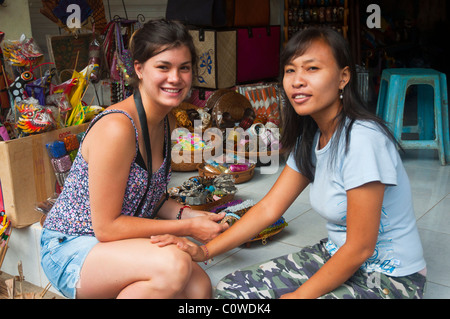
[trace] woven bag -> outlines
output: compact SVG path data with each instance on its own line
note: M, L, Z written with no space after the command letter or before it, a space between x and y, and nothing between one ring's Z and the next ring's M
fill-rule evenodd
M236 30L215 30L193 29L188 31L192 36L198 57L197 72L193 82L193 86L198 87L214 89L219 89L228 88L234 86L236 82Z

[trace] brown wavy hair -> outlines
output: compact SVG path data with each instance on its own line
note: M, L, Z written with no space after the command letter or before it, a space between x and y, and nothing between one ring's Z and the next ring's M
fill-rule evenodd
M191 54L191 59L193 74L194 76L196 73L197 61L197 54L193 40L187 28L180 22L163 19L155 19L147 22L139 29L134 32L131 38L129 47L133 62L143 63L158 54L176 47L187 46ZM133 69L131 77L130 84L135 88L137 88L139 84L139 80Z

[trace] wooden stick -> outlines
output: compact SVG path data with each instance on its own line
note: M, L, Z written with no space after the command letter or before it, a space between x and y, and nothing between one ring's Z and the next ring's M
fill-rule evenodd
M77 51L77 54L75 63L74 67L74 71L76 71L76 69L78 61L79 55L79 51Z
M0 260L0 269L1 267L3 262L6 254L6 252L8 248L9 241L11 237L12 231L12 227L7 240L6 243L2 249L1 247Z
M23 270L22 261L19 261L18 264L18 268L19 278L18 276L20 292L21 296L23 294L23 290L22 283L24 280Z
M6 75L5 69L4 69L3 65L0 64L1 70L2 68L2 73L5 83L6 90L7 89L9 89L8 81Z
M46 287L39 293L38 297L39 299L43 299L43 298L48 291L51 287L52 286L51 283L48 283Z
M90 81L88 81L84 91L80 99L80 103L82 101L89 87L90 83Z
M92 104L95 98L95 95L94 95L90 103L89 105L88 103L88 106L92 106Z

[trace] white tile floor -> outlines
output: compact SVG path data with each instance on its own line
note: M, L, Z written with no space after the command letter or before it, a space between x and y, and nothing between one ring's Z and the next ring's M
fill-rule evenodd
M402 157L403 161L411 182L415 212L421 237L428 270L428 280L425 298L430 299L443 299L450 298L450 224L450 165L441 166L435 151L414 151L408 150ZM239 268L299 250L306 245L314 244L319 240L326 237L325 221L310 207L308 189L306 189L283 216L290 225L265 245L254 243L249 247L241 246L215 258L213 262L203 267L209 275L214 286L224 276ZM261 175L258 168L252 180L246 183L238 184L238 191L235 197L243 200L250 199L257 201L268 191L285 165L281 164L277 173L270 175ZM170 186L178 186L189 177L194 176L196 172L186 173L174 172Z
M421 237L428 269L428 281L425 299L450 299L450 216L450 165L441 166L435 151L407 151L402 157L411 182L415 212ZM258 243L252 243L250 247L241 246L215 258L213 262L207 265L200 264L211 277L212 284L216 285L221 278L234 270L292 252L297 251L302 247L312 244L327 236L324 220L316 213L312 209L309 203L308 188L294 203L283 216L290 225L265 245ZM22 261L26 280L39 287L45 287L48 282L39 264L38 250L41 226L37 223L29 227L14 230L9 249L2 267L2 271L17 276L17 261ZM258 168L252 180L246 183L237 185L238 191L235 198L259 201L275 181L284 164L281 165L277 173L270 175L261 175ZM171 182L171 186L178 186L189 177L196 175L195 172L185 173L174 172ZM51 291L56 292L52 286Z

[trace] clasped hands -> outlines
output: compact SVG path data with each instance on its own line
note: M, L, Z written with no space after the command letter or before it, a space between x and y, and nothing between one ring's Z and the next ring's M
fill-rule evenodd
M202 243L207 243L227 229L229 228L229 223L219 223L225 216L225 212L219 213L214 213L192 210L191 209L187 215L192 223L190 234L191 233L190 237ZM150 237L151 242L158 245L160 247L171 245L175 245L180 249L190 254L193 260L197 262L207 260L204 252L199 245L184 237L178 237L174 235L167 234L165 235L156 235Z

